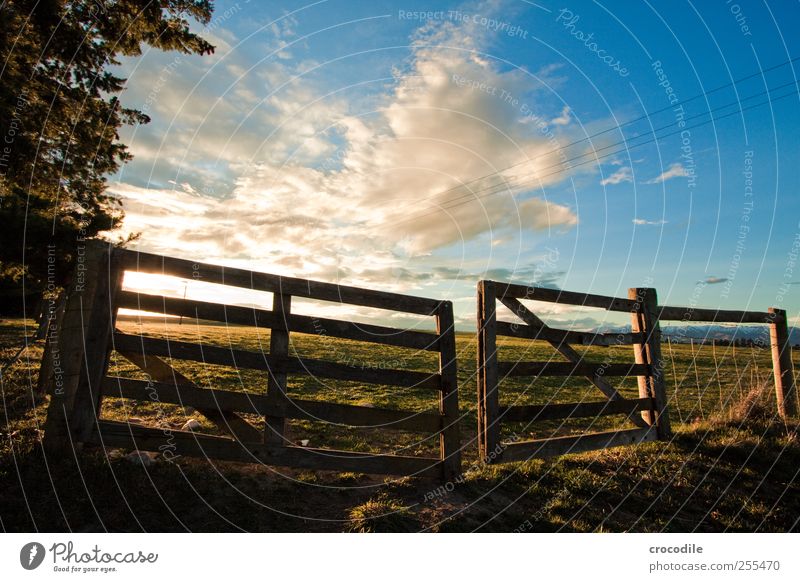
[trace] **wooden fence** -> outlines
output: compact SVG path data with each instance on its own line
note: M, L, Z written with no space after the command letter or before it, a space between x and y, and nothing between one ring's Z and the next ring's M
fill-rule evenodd
M97 243L88 245L69 289L57 340L51 349L58 352L42 359L51 398L45 433L45 449L59 453L84 443L157 452L169 445L171 454L324 470L451 478L460 472L459 414L453 308L450 302L285 277L118 249ZM286 419L304 419L387 430L392 429L439 435L439 458L430 458L301 447L290 444L285 437ZM271 329L269 354L122 333L115 328L118 309L125 308ZM289 356L290 333L318 334L321 327L328 336L437 353L439 365L435 372L360 368L330 361ZM288 374L312 375L321 378L430 390L438 396L439 412L422 413L289 398L286 392ZM129 292L121 288L125 271L161 274L273 293L272 311ZM194 407L231 437L216 436L102 420L102 399L108 396ZM369 307L434 317L437 332L431 333L292 314L292 297ZM186 360L265 371L265 393L257 394L202 388L173 368L169 360ZM146 372L147 380L107 376L112 349ZM239 413L257 413L265 418L265 430L258 430ZM58 374L44 364L56 356L59 362Z
M59 454L86 444L157 451L168 445L171 454L314 469L383 474L434 476L450 480L460 472L461 461L455 332L452 302L443 301L280 276L119 249L94 241L78 257L78 266L59 311L59 320L47 342L39 376L51 396L45 431L45 448ZM733 311L658 306L655 288L631 288L627 299L490 281L478 282L478 447L481 458L492 464L671 438L661 345L660 320L769 324L778 412L784 418L797 414L797 398L785 310ZM433 458L302 447L291 444L285 436L287 419L320 421L346 425L418 432L439 436L439 457ZM127 334L116 329L117 311L122 308L271 329L268 353ZM438 412L421 413L291 398L287 393L287 376L294 375L429 390L438 396ZM332 361L290 356L290 333L317 334L322 328L326 336L436 353L438 369L430 373L413 370L360 368ZM161 274L274 294L271 310L137 293L122 289L126 271ZM226 433L224 437L103 420L101 409L104 396L193 407ZM507 377L584 376L603 394L604 400L540 405L502 406L499 387ZM434 317L435 333L300 315L292 311L292 297L381 309ZM520 300L531 300L598 308L631 314L631 333L590 333L550 328ZM521 442L502 442L501 423L607 417L620 414L635 427ZM203 388L169 365L173 359L265 371L264 391L258 394ZM498 359L497 336L547 341L566 359L562 362L503 362ZM595 346L632 345L633 363L588 362L571 345ZM147 381L107 375L112 350L145 372ZM636 376L639 398L625 399L607 378ZM498 300L524 323L497 320ZM264 417L264 430L259 430L240 414L254 413Z
M656 310L657 301L655 289L630 289L628 299L594 295L481 280L478 285L478 441L480 456L488 463L510 462L669 438L671 434L660 354L660 335ZM543 376L584 376L603 393L606 400L561 404L502 406L499 387L505 379L520 376L537 378ZM632 331L627 334L594 334L551 328L523 304L521 299L594 307L631 313ZM625 415L637 428L517 442L501 441L501 425L505 422L532 422L557 419L594 418L607 415ZM498 360L497 335L526 339L547 341L565 358L567 362L502 362ZM569 344L592 345L633 345L635 363L588 362ZM606 377L638 376L639 399L624 399ZM524 324L497 320L497 300L512 311Z
M630 288L627 299L481 280L478 285L478 443L481 457L489 463L507 462L669 438L671 433L661 345L660 320L679 320L683 322L756 323L769 325L778 415L784 419L798 414L797 393L791 356L786 311L772 307L767 312L722 310L659 306L655 288ZM501 406L499 387L505 379L519 376L584 376L604 394L605 401L560 404ZM520 298L631 313L631 333L587 333L550 328L521 302ZM503 442L500 435L502 423L591 418L614 414L624 414L638 428L519 442ZM565 358L567 362L498 362L497 336L547 341ZM610 346L632 344L636 364L589 363L569 344ZM637 376L639 399L625 400L605 378L610 376ZM525 324L499 321L495 313L498 300Z

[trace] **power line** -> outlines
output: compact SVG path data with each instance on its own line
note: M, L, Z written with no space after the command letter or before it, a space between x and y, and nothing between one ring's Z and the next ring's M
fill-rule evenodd
M569 143L560 147L524 160L433 194L426 198L432 198L440 196L449 192L464 188L471 184L485 180L494 176L500 176L505 172L516 167L530 163L536 160L605 134L622 128L691 102L742 82L786 66L800 59L799 56L739 78L731 82L675 103L620 124L610 127ZM692 117L693 118L711 113L784 87L795 83L791 82L748 97L740 101L733 102ZM452 200L458 200L464 197L472 199L473 191ZM617 144L625 143L625 139ZM499 186L496 184L488 187L494 187Z
M679 134L686 130L694 129L738 114L797 94L798 90L753 105L691 126L686 127L674 132L654 137L648 140L587 160L583 162L566 167L544 175L530 175L521 177L528 179L512 185L516 188L536 182L544 178L556 175L565 170L589 164L650 143ZM503 184L498 184L486 189L486 191L496 188L495 190L459 203L437 209L431 212L415 217L411 217L406 220L412 220L453 208L477 199L485 198L511 189L503 187L497 188ZM400 223L407 221L403 219ZM476 192L480 194L480 190Z
M799 90L794 90L786 94L760 102L745 108L740 109L670 133L654 137L648 140L628 146L601 156L597 156L583 162L565 167L545 175L529 175L527 180L509 185L514 188L518 188L523 185L532 183L560 173L566 170L578 167L611 157L623 152L679 134L684 131L694 129L744 112L764 105L774 103L785 98L800 94ZM432 211L400 220L393 223L395 225L419 219L481 199L510 190L505 184L496 184L483 189L476 190L470 198L448 206L443 206ZM619 142L600 149L606 149L626 142ZM584 154L573 159L578 159L588 154ZM563 162L550 167L555 167L564 163ZM713 113L716 109L703 114ZM483 190L488 193L480 195ZM593 154L600 150L589 152ZM490 192L493 188L497 189ZM642 137L646 134L636 137ZM721 107L725 108L730 105Z
M592 150L543 168L538 169L537 173L542 171L561 166L570 162L578 160L587 156L592 156L599 152L624 144L628 144L632 141L669 128L675 125L675 121L645 133L598 148L592 148ZM706 116L733 106L773 92L789 86L794 86L797 84L793 81L746 97L737 101L733 101L710 110L706 111L684 118L684 122ZM507 185L511 188L514 186L513 180L518 177L512 176L501 184L492 184L476 190L470 190L466 193L458 197L448 200L443 204L448 204L464 199L473 199L475 195L480 193L485 190ZM554 153L559 150L553 150L546 155ZM442 208L447 208L450 206L445 206Z

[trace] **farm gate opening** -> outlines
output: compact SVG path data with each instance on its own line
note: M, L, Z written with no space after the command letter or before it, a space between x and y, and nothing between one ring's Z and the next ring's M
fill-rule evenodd
M631 288L627 299L525 286L484 280L478 283L478 442L481 458L489 464L525 460L669 438L671 433L662 368L656 292L648 288ZM547 376L563 377L584 376L605 396L605 400L536 405L501 405L500 387L505 380L517 377L541 378ZM520 301L525 299L627 312L631 314L631 333L587 333L551 328ZM610 431L510 442L501 439L502 423L519 422L529 424L541 421L602 417L607 415L623 415L637 427ZM497 336L548 342L567 361L499 361ZM636 363L589 362L569 344L591 346L632 345ZM606 378L637 376L639 399L625 399ZM525 323L521 324L497 320L498 301Z
M798 402L797 389L792 358L792 348L790 340L787 311L783 309L771 307L766 311L744 310L724 310L690 307L658 306L658 318L664 321L668 320L679 321L684 324L691 322L706 322L718 324L764 324L769 326L769 339L772 361L772 368L777 410L777 415L784 420L798 415Z
M46 353L42 366L51 398L45 430L45 448L53 453L85 444L163 452L169 445L169 454L323 470L451 478L460 472L461 460L454 318L450 302L268 274L115 248L105 243L91 242L69 287L56 339L47 349L57 351L58 370L47 364L56 358ZM290 443L284 434L288 418L388 430L412 431L438 437L438 458L302 447ZM270 330L268 353L125 333L117 329L117 312L122 308ZM361 367L328 360L291 356L290 334L319 334L322 328L327 336L437 354L438 369L432 372ZM318 378L427 390L438 400L438 411L422 412L299 399L287 395L287 376L310 375ZM274 294L271 310L137 293L123 289L123 273L132 271L172 276ZM102 419L104 396L193 407L229 436L219 436ZM292 297L434 317L435 332L354 323L350 321L295 314L292 310ZM266 372L261 393L205 388L173 367L174 359ZM146 380L107 375L113 351L143 371ZM258 429L241 414L257 414L265 419L263 431Z

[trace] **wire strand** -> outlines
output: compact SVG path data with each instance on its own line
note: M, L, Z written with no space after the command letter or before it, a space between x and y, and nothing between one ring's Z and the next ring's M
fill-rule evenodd
M483 199L502 192L512 192L512 188L517 189L521 186L535 182L562 172L607 158L678 134L686 130L694 129L744 112L759 107L770 104L794 95L800 95L800 91L795 90L775 98L771 98L759 103L722 115L715 117L703 122L683 128L674 132L654 137L648 140L628 146L601 156L595 156L591 159L558 170L545 175L528 176L526 181L513 184L511 188L506 184L496 184L484 190L498 189L481 195L482 190L476 190L470 198L448 206L441 206L427 213L409 217L392 223L394 225L421 219L468 203ZM620 142L594 151L589 153L594 154L598 151L627 142Z
M554 149L516 163L427 196L424 198L435 198L453 191L465 188L472 184L497 176L502 178L502 174L514 168L524 165L600 136L652 117L664 112L689 103L750 79L789 65L800 59L799 56L760 70L686 99L648 113L631 120L624 122L594 133ZM737 101L707 111L692 117L692 119L708 114L790 85L796 85L795 80ZM459 200L465 197L472 198L475 191L470 191L452 200ZM674 124L671 124L647 133L652 133ZM486 187L490 188L498 186L498 183ZM622 140L615 145L624 143L628 140ZM631 140L641 136L635 136Z

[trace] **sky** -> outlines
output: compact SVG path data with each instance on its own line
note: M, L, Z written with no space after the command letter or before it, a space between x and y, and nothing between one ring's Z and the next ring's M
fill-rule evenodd
M122 103L146 111L152 123L126 128L120 136L135 157L109 180L109 191L123 201L126 217L121 234L142 233L130 248L279 274L453 300L460 329L474 328L476 281L490 279L626 297L628 287L656 287L660 304L762 310L772 305L786 309L795 326L800 315L800 141L800 98L797 94L800 43L791 25L800 19L800 6L793 2L532 2L517 0L478 2L371 2L218 2L210 24L192 26L217 47L213 56L190 56L153 50L123 62L119 72L128 79ZM269 305L266 294L224 291L196 283L129 275L125 284L133 289L243 304ZM626 322L622 315L584 308L536 303L536 312L554 326L586 329ZM367 311L315 304L316 312L371 318Z

